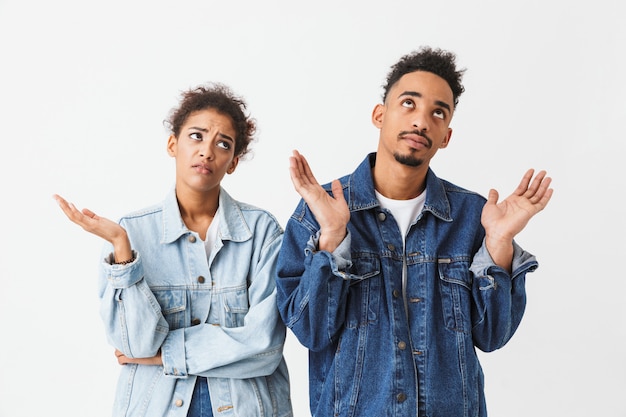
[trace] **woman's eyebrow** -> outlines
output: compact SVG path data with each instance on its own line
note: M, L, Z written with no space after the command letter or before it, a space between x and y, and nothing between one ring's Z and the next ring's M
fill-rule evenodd
M208 129L199 127L192 126L188 128L190 129L199 131L203 133L208 133L209 131ZM234 142L234 139L228 135L221 132L218 132L218 135L224 139L230 140L230 141Z

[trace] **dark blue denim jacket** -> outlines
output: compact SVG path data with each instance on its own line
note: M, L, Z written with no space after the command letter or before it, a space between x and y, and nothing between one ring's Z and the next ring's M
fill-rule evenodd
M475 349L490 351L500 348L510 339L521 321L525 306L525 274L538 267L535 258L515 244L512 275L494 264L484 245L484 230L480 221L484 198L441 179L428 170L425 207L409 230L404 251L402 237L391 213L380 206L376 198L371 173L376 154L370 154L354 173L340 179L351 214L347 237L333 253L316 250L319 226L306 204L301 201L287 224L278 262L278 304L284 322L310 351L309 375L311 411L314 417L343 416L445 416L449 417L486 416L483 375ZM402 271L405 263L407 270L406 285L403 289Z

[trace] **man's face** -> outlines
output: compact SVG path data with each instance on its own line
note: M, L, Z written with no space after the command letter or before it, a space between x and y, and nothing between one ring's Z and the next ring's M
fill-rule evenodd
M372 118L374 125L380 129L380 138L378 152L382 157L390 156L403 165L412 166L428 165L430 161L439 148L444 148L448 145L452 132L449 126L454 110L454 101L452 91L444 79L432 73L424 71L416 71L405 75L389 90L385 103L377 105L373 111Z

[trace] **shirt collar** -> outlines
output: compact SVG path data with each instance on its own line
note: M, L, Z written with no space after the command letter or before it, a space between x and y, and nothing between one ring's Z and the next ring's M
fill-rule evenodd
M219 216L219 238L223 240L244 241L252 238L252 233L246 222L240 207L238 203L222 188L220 188L218 218ZM172 188L165 198L163 205L163 234L161 239L161 243L172 243L184 235L190 233L190 231L183 222L175 192L175 188Z
M348 188L347 198L347 202L351 211L361 210L379 206L379 203L376 197L372 175L372 169L375 164L376 157L376 153L374 152L368 155L351 175L345 178L347 182L343 185ZM445 221L452 221L449 201L445 189L444 182L435 175L431 168L429 167L426 178L426 200L424 204L424 211L428 211Z

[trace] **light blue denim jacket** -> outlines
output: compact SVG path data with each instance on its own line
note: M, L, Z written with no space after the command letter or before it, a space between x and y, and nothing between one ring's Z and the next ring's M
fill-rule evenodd
M303 345L309 349L310 406L313 417L375 416L466 417L486 416L483 375L475 350L492 351L505 345L520 323L525 307L525 275L537 267L535 258L514 244L513 274L494 264L484 245L485 234L480 218L485 198L438 178L430 169L427 175L425 207L407 233L405 249L402 236L392 214L378 204L371 174L376 155L371 153L353 173L340 179L351 214L347 237L332 254L315 249L320 227L306 204L302 200L287 223L278 262L278 303L282 318ZM406 283L402 279L404 264L407 271Z
M214 416L292 416L289 379L283 352L286 331L277 311L275 281L276 258L282 241L282 229L274 217L265 211L234 200L221 188L219 200L219 231L216 245L207 259L204 243L196 232L189 231L182 220L174 190L170 192L163 203L122 217L120 224L126 229L137 259L128 265L111 265L111 245L105 245L99 289L101 312L109 342L127 356L133 358L151 357L161 351L164 366L122 365L117 389L113 415L139 417L186 416L197 375L207 377Z

